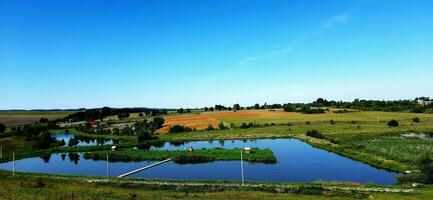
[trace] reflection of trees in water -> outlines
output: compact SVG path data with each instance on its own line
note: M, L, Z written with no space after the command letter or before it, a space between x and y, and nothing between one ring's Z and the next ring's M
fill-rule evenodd
M170 145L175 146L177 147L185 144L185 142L179 141L173 141L169 142Z
M44 155L39 158L43 159L44 163L48 163L50 161L51 155L52 154L46 154L48 155Z
M66 155L65 153L62 153L61 156L62 161L65 161Z
M166 144L165 143L164 141L154 141L153 143L152 141L152 146L156 147L157 148L162 147Z
M80 136L75 135L74 138L75 139L79 141L80 142L87 143L85 144L90 144L103 145L111 141L113 141L114 140L103 138L96 138L92 137ZM121 141L119 140L116 142L118 143Z
M220 143L221 147L225 147L224 146L225 141L223 140L219 140L219 145Z
M68 156L70 161L74 163L74 164L78 164L79 158L80 160L80 155L77 153L69 153Z

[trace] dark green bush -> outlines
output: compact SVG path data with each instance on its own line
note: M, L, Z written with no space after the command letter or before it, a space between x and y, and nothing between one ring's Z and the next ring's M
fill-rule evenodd
M189 127L181 125L174 125L169 128L169 133L175 133L186 132L191 131L193 130Z
M393 120L391 120L386 124L390 127L398 127L399 126L399 122L397 120L391 119Z
M310 137L312 137L320 139L326 139L326 136L325 136L321 133L318 131L314 129L312 130L307 131L306 135Z
M412 120L413 122L418 123L420 122L420 118L416 117L415 116Z

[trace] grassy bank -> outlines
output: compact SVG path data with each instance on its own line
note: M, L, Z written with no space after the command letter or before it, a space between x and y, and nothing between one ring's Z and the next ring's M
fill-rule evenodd
M17 173L17 177L12 177L9 172L0 170L0 199L119 199L226 199L230 198L235 199L373 199L428 199L433 193L433 188L427 187L414 190L405 186L384 187L371 185L364 185L352 183L324 183L320 182L312 183L280 183L248 182L242 187L239 182L233 181L173 181L138 179L113 179L109 182L104 181L103 177L92 177L57 175L51 175L27 173Z
M148 151L126 149L118 151L100 151L88 152L84 154L84 158L97 160L101 159L105 159L107 154L108 154L110 161L137 161L146 160L157 161L166 159L171 158L182 158L186 156L191 157L201 158L205 161L224 160L240 160L240 153L241 149L229 149L215 148L213 149L196 149L191 152L183 150L170 151L166 150L146 150ZM252 162L275 163L277 158L273 154L273 152L269 149L260 149L254 148L252 153L248 154L244 153L243 157L245 161ZM179 162L183 162L180 159Z

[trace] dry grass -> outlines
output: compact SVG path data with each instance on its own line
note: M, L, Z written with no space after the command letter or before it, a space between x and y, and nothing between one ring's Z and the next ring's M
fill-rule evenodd
M231 111L211 112L205 112L197 114L191 114L179 115L165 118L165 122L164 127L159 130L159 132L164 133L168 132L169 127L172 125L178 124L194 128L197 130L204 130L210 125L217 127L220 122L224 122L227 127L229 125L229 121L233 119L243 121L252 121L256 119L269 119L282 118L287 117L291 115L298 115L295 113L289 113L280 111L258 110L248 110L244 111L239 111L235 112Z

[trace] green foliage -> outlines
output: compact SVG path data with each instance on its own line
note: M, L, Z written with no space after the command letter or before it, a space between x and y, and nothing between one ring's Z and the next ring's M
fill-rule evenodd
M40 149L44 149L49 148L54 141L55 141L51 136L51 134L47 131L43 131L38 138L35 143L35 147Z
M68 142L68 146L71 147L75 146L79 144L79 139L76 137L72 137Z
M6 126L4 124L0 123L0 133L2 133L6 130Z
M413 122L418 123L420 122L420 118L418 117L414 117L412 120Z
M393 120L388 121L387 125L390 127L398 127L399 126L399 122L397 120L391 119Z
M239 104L234 104L233 107L234 110L241 110L241 108Z
M108 152L110 162L111 161L131 161L154 160L161 160L171 158L181 157L177 160L181 163L184 162L196 162L205 161L207 162L217 160L240 160L240 153L241 149L237 148L232 149L216 148L213 149L195 149L191 152L183 150L168 151L166 150L146 150L148 151L126 149L113 152ZM244 160L250 162L272 163L276 163L276 158L273 153L270 149L263 149L253 148L252 151L253 153L248 154L244 154ZM83 154L85 159L94 159L99 158L104 159L108 151L94 151ZM94 155L98 153L98 156Z
M418 162L418 167L420 171L420 181L423 183L428 184L432 184L433 182L433 160L430 154L425 153L424 155L423 153Z
M314 129L312 130L307 131L306 135L310 137L312 137L320 139L326 139L326 136L325 136L321 133L318 131Z
M186 132L191 131L193 130L189 127L181 125L176 125L178 124L171 126L170 127L168 132L171 133L175 133Z
M158 117L154 117L153 120L153 124L156 129L158 129L162 127L165 121L163 117L162 117L156 116Z
M204 130L215 130L215 129L210 123L207 128Z
M226 128L223 122L222 121L218 124L218 128L222 130L225 129L226 129Z

